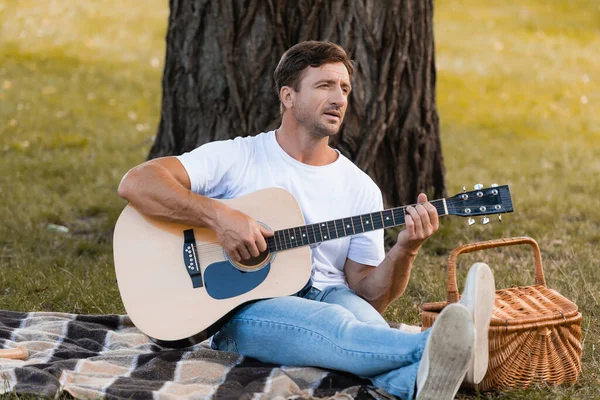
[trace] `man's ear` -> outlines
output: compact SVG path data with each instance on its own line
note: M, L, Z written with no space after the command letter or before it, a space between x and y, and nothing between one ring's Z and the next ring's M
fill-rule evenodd
M280 91L280 100L283 105L285 109L293 108L294 100L294 98L293 93L294 91L291 87L287 86L283 86Z

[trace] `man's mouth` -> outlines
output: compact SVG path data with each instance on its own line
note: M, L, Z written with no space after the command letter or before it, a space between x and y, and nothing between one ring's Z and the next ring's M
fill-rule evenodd
M337 119L341 119L341 113L337 111L328 111L324 113L324 114L330 117L336 118Z

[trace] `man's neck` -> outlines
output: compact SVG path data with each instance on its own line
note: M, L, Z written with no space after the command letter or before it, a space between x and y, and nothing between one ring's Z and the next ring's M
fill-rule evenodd
M302 132L301 129L291 129L283 124L276 131L276 139L281 148L289 155L298 161L311 166L321 166L329 164L335 161L338 157L338 153L328 145L329 137L316 137L306 132Z

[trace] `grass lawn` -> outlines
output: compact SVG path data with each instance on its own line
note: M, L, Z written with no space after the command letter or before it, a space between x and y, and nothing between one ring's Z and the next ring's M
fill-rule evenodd
M577 386L535 389L491 394L463 394L465 398L484 397L503 399L561 399L600 398L600 328L597 321L600 313L600 209L597 205L600 191L600 3L591 0L553 1L485 1L466 0L436 2L435 26L438 79L437 97L450 195L476 183L510 184L516 213L504 217L504 222L467 227L463 218L445 218L440 232L426 243L417 263L407 293L388 310L386 318L417 324L421 303L445 299L445 261L451 249L463 243L509 236L531 236L540 243L548 285L577 303L583 315L583 372ZM115 193L122 174L146 158L158 124L168 2L155 0L139 3L128 1L0 0L0 268L0 309L55 311L82 313L124 313L113 272L110 230L125 203ZM486 261L494 268L498 288L533 283L533 259L528 248L519 248L460 256L461 278L472 261ZM69 227L68 234L49 230L49 223Z

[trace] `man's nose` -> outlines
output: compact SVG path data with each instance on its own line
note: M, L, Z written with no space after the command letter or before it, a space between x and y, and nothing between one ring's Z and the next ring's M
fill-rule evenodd
M331 102L341 107L347 103L347 97L342 88L340 87L336 87L334 91L334 93L331 99Z

